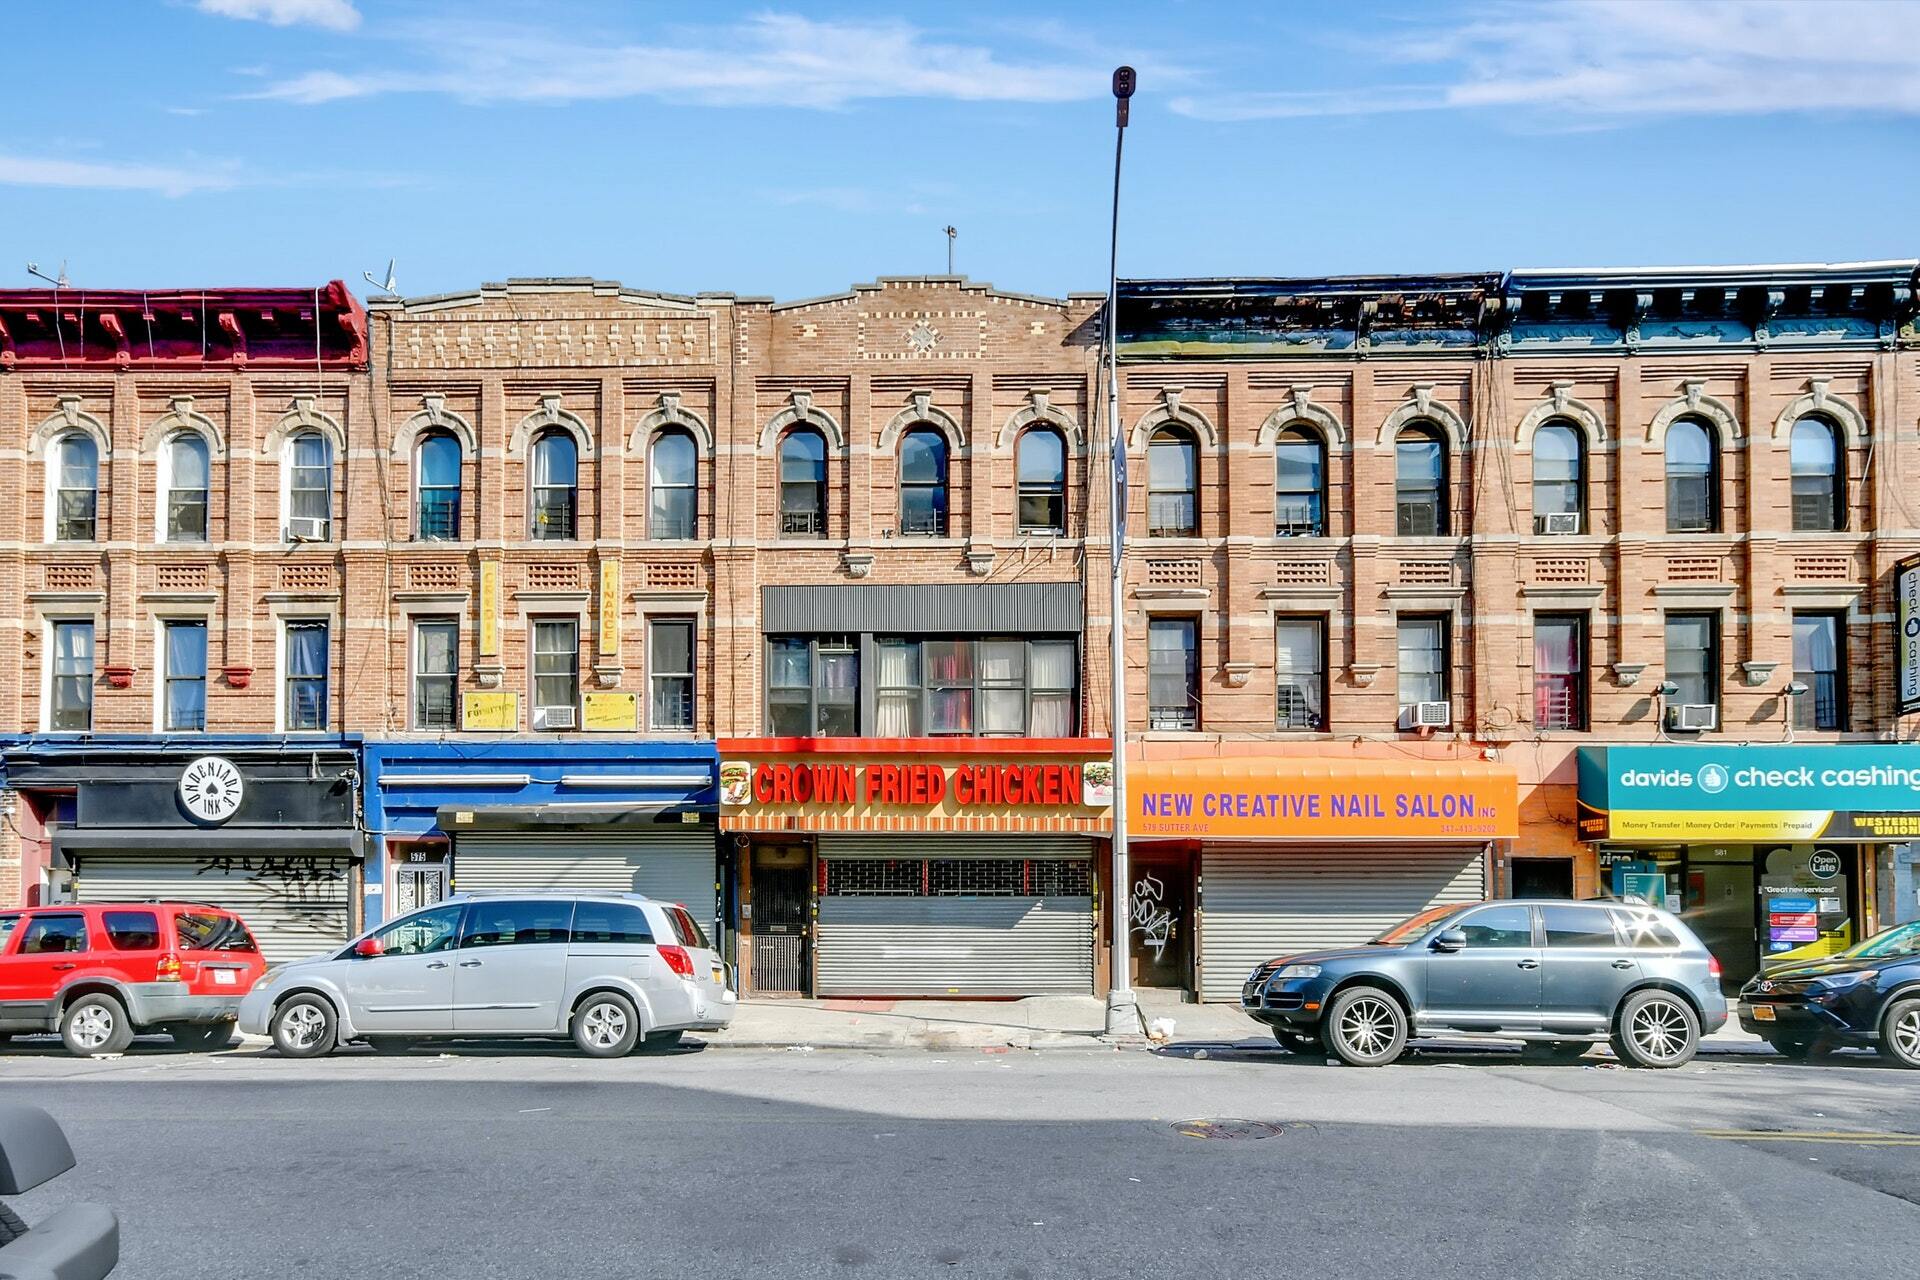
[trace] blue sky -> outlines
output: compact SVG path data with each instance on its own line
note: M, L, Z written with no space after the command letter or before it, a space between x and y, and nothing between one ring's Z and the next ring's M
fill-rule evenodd
M1054 295L1104 288L1112 134L1107 75L1122 60L1141 69L1127 149L1121 261L1123 275L1256 275L1497 269L1524 266L1866 259L1920 254L1920 2L1731 4L1710 0L1574 0L1549 6L1489 0L1401 4L1171 2L753 5L567 0L6 0L8 90L0 103L0 286L26 285L29 258L91 287L303 283L382 270L390 257L405 293L445 292L512 275L593 275L647 288L806 297L886 274L944 271L946 223L959 227L957 269L1014 290Z

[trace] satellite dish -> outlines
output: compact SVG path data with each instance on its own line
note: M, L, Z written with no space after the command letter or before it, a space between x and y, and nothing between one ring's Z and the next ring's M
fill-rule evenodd
M376 289L391 297L399 297L395 273L395 260L390 259L385 275L384 281L378 279L370 272L363 272L363 278Z

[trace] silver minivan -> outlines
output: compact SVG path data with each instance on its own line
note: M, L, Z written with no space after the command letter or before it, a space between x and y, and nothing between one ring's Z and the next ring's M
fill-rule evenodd
M238 1026L245 1033L270 1035L282 1055L316 1057L349 1040L364 1040L378 1051L403 1050L417 1040L438 1038L571 1038L582 1052L595 1057L621 1057L636 1048L670 1049L687 1030L712 1031L729 1025L737 1002L723 963L690 913L678 905L620 893L521 892L456 895L371 930L339 951L280 966L266 974L241 1003Z

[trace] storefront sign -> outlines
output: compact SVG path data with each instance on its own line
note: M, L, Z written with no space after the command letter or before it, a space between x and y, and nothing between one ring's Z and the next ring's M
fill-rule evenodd
M1920 835L1920 747L1884 744L1759 747L1673 746L1582 748L1578 751L1579 827L1582 839L1665 841L1857 841L1904 840Z
M512 732L518 730L518 693L511 691L467 691L462 696L462 729L470 731Z
M216 756L204 756L191 761L181 773L177 791L183 807L194 821L209 825L224 823L238 811L244 796L244 781L238 768L229 760Z
M636 732L638 695L631 692L588 692L582 694L582 728L589 732Z
M1129 831L1136 836L1277 839L1509 839L1517 835L1517 777L1508 769L1487 764L1422 762L1401 766L1374 760L1330 762L1279 758L1255 758L1248 760L1182 760L1144 763L1129 781Z
M496 560L481 560L479 567L479 600L478 604L479 634L478 653L482 658L499 655L500 572L500 562Z
M620 652L621 614L621 561L609 558L600 564L600 608L598 653L602 658L617 657Z
M1894 569L1895 611L1896 695L1899 714L1907 714L1920 709L1920 556L1900 562Z

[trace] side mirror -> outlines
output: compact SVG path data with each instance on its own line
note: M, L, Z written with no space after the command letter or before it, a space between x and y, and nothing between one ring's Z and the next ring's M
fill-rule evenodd
M1432 944L1433 950L1450 953L1459 951L1467 945L1467 937L1463 930L1456 928L1449 928L1439 933L1434 939Z
M381 956L384 952L384 947L377 938L369 937L360 940L353 946L353 954L360 958L371 958Z

